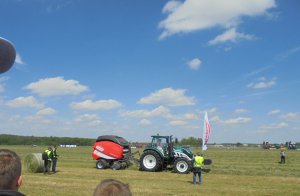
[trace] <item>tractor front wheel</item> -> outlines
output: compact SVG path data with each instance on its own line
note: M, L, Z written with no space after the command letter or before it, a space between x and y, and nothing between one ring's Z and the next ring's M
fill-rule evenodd
M158 153L154 151L145 151L142 155L140 161L140 169L144 171L154 172L163 170L162 169L162 160Z
M191 164L191 162L185 158L177 158L174 163L174 170L177 174L178 173L182 174L189 173L192 167Z

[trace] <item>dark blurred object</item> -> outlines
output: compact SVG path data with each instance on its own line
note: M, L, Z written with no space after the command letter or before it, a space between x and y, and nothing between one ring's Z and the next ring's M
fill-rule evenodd
M15 61L16 55L16 51L12 43L5 39L0 37L0 74L5 72L9 70L11 68Z

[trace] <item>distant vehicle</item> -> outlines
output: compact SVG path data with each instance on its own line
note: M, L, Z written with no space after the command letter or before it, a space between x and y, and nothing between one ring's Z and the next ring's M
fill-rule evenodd
M262 147L265 149L279 149L282 147L278 144L272 144L268 142L265 142L264 140Z
M292 143L290 140L290 142L286 142L284 146L284 144L272 144L268 142L266 142L264 141L262 145L263 148L266 149L277 149L284 150L288 149L289 150L296 150L297 148L296 143Z
M287 142L286 143L286 147L290 150L296 150L297 148L296 143L292 143L291 141Z

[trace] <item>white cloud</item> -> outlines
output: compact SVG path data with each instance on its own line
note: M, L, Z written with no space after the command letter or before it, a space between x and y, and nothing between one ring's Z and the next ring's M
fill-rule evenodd
M198 120L199 118L199 116L198 115L193 113L189 113L174 115L172 114L168 111L164 112L166 113L161 113L161 115L156 115L167 119L170 120L168 124L172 126L179 126L186 125L190 122L188 121ZM148 116L150 117L154 117L154 115L152 116Z
M9 79L9 77L0 77L0 93L4 92L5 90L5 83L3 83Z
M200 118L195 114L193 113L187 113L179 115L172 115L169 109L163 106L160 106L150 111L148 110L138 110L121 112L120 115L124 117L130 117L139 118L143 119L138 123L142 125L147 125L152 124L152 122L146 118L160 117L163 118L170 120L170 122L168 124L172 126L180 126L188 124L188 121L196 120Z
M296 47L291 49L287 51L279 57L281 58L279 59L283 60L291 56L300 52L300 46L298 46Z
M47 1L46 5L45 3L46 7L46 9L45 7L47 13L51 13L60 11L73 4L71 3L74 1Z
M141 119L143 120L140 120L138 124L141 125L148 125L152 124L150 120L146 119Z
M37 115L42 116L46 116L55 114L57 112L52 108L49 107L47 108L42 109L37 112Z
M300 121L300 114L299 113L295 113L289 112L291 113L288 113L284 115L281 116L281 118L285 119L287 121Z
M162 12L165 13L170 13L175 11L182 3L178 1L174 0L170 0L172 1L167 2L165 6L164 7Z
M0 82L4 82L10 79L8 78L10 77L5 76L4 77L0 77Z
M211 122L220 122L220 117L218 116L213 116L208 120Z
M182 126L187 124L187 122L182 120L173 120L175 121L171 121L170 120L169 125L176 126Z
M182 89L177 89L177 90L170 88L165 88L160 90L159 90L146 97L141 98L138 102L140 104L164 104L170 106L180 106L191 105L195 105L195 98L193 97L189 97L185 96L185 94L186 90Z
M18 52L16 55L15 62L15 63L23 65L26 63L22 60L22 58Z
M246 77L246 78L257 75L260 73L265 71L273 67L271 66L273 65L269 66L271 65L263 67L262 67L256 70L252 71L244 76Z
M239 117L237 118L225 120L223 122L224 124L233 125L242 124L250 122L252 120L251 118Z
M276 80L278 79L274 78L270 79L272 80L267 80L267 79L263 77L256 80L258 81L254 82L253 82L247 85L247 87L257 89L262 89L269 88L275 85L276 84Z
M48 125L52 123L52 121L48 119L45 119L41 116L35 115L31 115L33 116L28 116L24 117L24 120L29 121L32 123L35 123L35 125L40 124L46 124Z
M218 110L218 108L214 107L206 110L208 111L206 112L211 113L216 113Z
M233 50L232 49L232 47L225 47L224 50L226 52Z
M260 129L264 130L265 129L279 129L284 128L288 126L288 124L284 122L281 123L269 125L265 125L260 127Z
M24 88L28 89L41 96L51 96L70 95L76 95L83 92L88 90L88 87L81 85L78 81L74 80L65 80L61 77L56 77L52 78L49 78L41 79L37 82L31 83Z
M281 113L280 112L280 110L278 109L276 109L271 111L267 114L269 115L273 115Z
M163 106L160 106L154 109L149 111L147 110L139 110L129 111L121 112L120 115L123 116L133 117L140 118L144 118L155 117L159 116L167 118L169 115L170 117L170 113L169 109Z
M41 108L43 107L43 104L39 103L33 96L30 96L26 97L19 97L12 100L6 102L6 106L7 105L11 107L17 108L24 107Z
M103 122L101 120L97 115L93 114L85 114L81 115L76 118L75 118L73 122L77 125L86 126L90 126L90 127L99 125Z
M236 113L248 113L249 111L249 110L242 108L238 108L240 109L236 109L235 112Z
M232 28L226 31L222 34L217 36L212 40L211 40L207 43L210 45L214 45L219 44L225 42L231 41L232 42L237 42L237 41L242 39L249 40L254 40L256 39L254 35L251 35L237 32L235 28Z
M200 67L202 63L200 59L199 58L196 58L192 59L193 60L187 62L187 66L188 65L190 69L194 70L198 70Z
M5 85L0 83L0 93L4 92L5 90Z
M82 102L72 102L70 105L71 108L75 110L109 110L121 107L122 105L121 103L115 100L110 99L108 100L99 100L94 102L90 100L86 100Z
M173 121L189 121L196 120L200 118L197 114L193 113L184 113L186 114L179 115L175 115L169 114L171 115L166 116L166 118L171 119Z
M266 14L268 9L275 7L275 0L233 0L229 1L209 0L186 0L183 2L173 0L168 2L163 8L163 12L168 14L166 18L158 24L163 31L158 39L163 39L172 35L180 33L185 33L212 28L213 27L221 27L227 29L234 27L236 27L241 23L242 17L251 17L259 15Z
M183 115L182 119L187 120L194 120L198 119L198 116L196 114L192 113L187 113Z

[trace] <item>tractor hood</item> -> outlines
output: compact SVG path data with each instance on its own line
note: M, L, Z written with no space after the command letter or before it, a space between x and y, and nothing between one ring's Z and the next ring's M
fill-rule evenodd
M181 146L174 146L173 149L174 147L174 152L175 152L179 153L178 152L182 153L186 155L191 159L195 158L194 157L193 153L190 149L189 147Z

